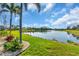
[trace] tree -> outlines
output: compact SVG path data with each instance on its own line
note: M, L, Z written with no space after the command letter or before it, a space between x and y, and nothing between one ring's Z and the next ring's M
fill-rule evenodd
M20 14L20 19L19 23L20 29L19 28L20 34L20 43L22 43L22 18L23 14L22 16L23 8L24 5L26 12L27 10L27 5L29 4L25 3L21 3L20 6L20 11L21 9ZM38 10L39 13L40 11L40 4L38 3L34 3L36 6Z
M2 4L2 8L6 9L5 8L8 8L6 10L8 10L10 12L10 34L11 34L11 26L12 26L12 16L14 12L16 14L19 13L20 16L19 25L20 26L19 32L20 32L20 43L22 43L22 17L23 17L22 12L23 12L23 6L25 7L25 10L27 11L27 5L28 5L28 3L22 3L20 4L20 8L18 9L19 10L19 12L17 11L17 8L15 9L15 4L14 3L10 3L10 4L4 3ZM33 3L37 8L39 13L40 12L40 4L39 3ZM20 13L19 13L20 12Z
M0 17L2 15L3 19L3 23L4 29L5 29L7 22L6 17L7 17L5 13L9 11L7 10L4 9L0 10ZM4 14L2 14L2 13L3 13ZM2 22L1 21L1 23L2 23Z
M3 3L2 6L3 10L7 10L6 11L10 12L10 34L11 36L11 32L12 20L13 13L16 12L16 7L14 3L9 3L11 4L5 3ZM7 9L5 9L5 8L6 8Z

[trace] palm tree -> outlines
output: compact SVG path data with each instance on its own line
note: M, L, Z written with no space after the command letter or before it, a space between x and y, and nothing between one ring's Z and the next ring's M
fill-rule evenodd
M22 18L23 6L24 6L27 12L27 5L29 4L25 3L21 3L20 6L20 11L21 9L20 14L20 23L19 21L20 30L19 28L20 34L20 43L22 43ZM40 11L40 4L38 3L32 3L35 4L38 10L39 13Z
M4 18L3 23L5 29L6 26L6 22L7 24L6 19L6 14L5 13L9 11L7 10L3 10L5 9L1 10L0 11L0 17L2 13L5 15L1 16Z
M2 6L3 10L9 11L10 13L10 34L11 36L11 32L12 20L13 12L17 11L15 9L16 7L14 3L6 4L8 3L3 3Z
M19 32L20 31L20 43L22 43L22 12L23 12L23 5L25 7L25 10L27 11L27 5L28 5L28 3L22 3L20 4L20 8L17 10L18 7L15 7L15 4L14 3L8 4L7 3L4 3L2 4L2 8L8 8L6 10L8 9L9 12L10 12L10 34L11 34L11 26L12 26L12 16L14 12L16 15L17 13L20 14L20 21L19 21L19 26L20 26ZM35 4L38 10L38 12L40 12L40 4L39 3L32 3ZM18 12L18 10L21 10ZM15 8L17 8L15 9ZM19 13L19 12L21 12ZM5 9L4 10L5 10Z

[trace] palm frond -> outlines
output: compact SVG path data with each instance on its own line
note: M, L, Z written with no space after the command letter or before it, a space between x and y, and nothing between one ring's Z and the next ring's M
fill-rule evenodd
M24 4L25 9L27 12L27 5L29 4L25 3Z
M2 3L1 6L1 8L4 8L6 4L7 3Z
M15 14L16 17L16 14L20 14L20 8L21 7L17 6L13 9L13 13Z
M3 8L11 9L10 8L10 6L6 3L4 3L0 6Z
M38 10L39 13L40 11L40 3L34 3Z
M9 4L12 6L9 8L13 9L15 4L13 3Z
M5 10L1 10L0 12L0 16L3 12L8 12L10 11L3 9Z

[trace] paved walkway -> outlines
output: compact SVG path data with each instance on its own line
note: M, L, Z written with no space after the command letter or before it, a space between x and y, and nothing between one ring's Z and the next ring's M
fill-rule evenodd
M3 44L7 41L3 40L7 37L1 37L0 40L0 52L4 51Z

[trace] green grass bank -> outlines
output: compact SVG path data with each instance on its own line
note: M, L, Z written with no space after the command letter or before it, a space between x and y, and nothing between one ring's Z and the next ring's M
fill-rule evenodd
M28 41L30 43L30 47L19 55L24 56L72 56L72 55L74 56L77 55L75 56L79 55L79 45L67 44L61 43L56 41L48 40L36 37L35 37L28 35L23 34L23 40ZM19 32L17 31L12 31L12 34L17 37L19 37Z

